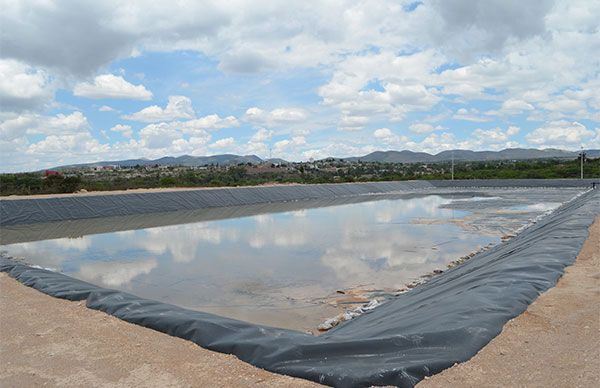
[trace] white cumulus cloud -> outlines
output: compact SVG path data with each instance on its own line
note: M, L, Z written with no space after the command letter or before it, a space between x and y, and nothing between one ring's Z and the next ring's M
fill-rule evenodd
M426 123L414 123L409 126L409 129L414 132L419 134L432 132L446 129L448 129L440 125L434 126L430 124Z
M223 138L216 141L209 146L211 148L220 149L224 149L228 147L232 147L235 143L235 139L232 137L226 137L228 138Z
M410 141L406 136L401 136L394 133L391 129L387 128L380 128L373 131L373 136L377 139L390 146L401 147Z
M97 75L92 82L83 82L76 84L73 90L74 95L94 99L105 99L103 98L116 99L150 100L154 95L142 85L135 85L128 82L123 77L110 74Z
M525 111L529 111L534 109L534 106L525 101L516 99L509 99L504 101L501 107L501 112L508 114L517 114L521 113Z
M545 148L552 147L575 149L582 145L587 148L591 148L591 142L597 134L594 131L587 129L586 126L578 122L571 122L564 120L548 122L545 126L537 128L526 136L527 141L537 146Z
M118 124L109 129L111 130L110 131L121 133L124 137L128 138L132 138L133 132L132 127L129 125Z
M77 111L70 114L58 114L53 116L49 116L34 114L24 114L4 121L0 123L0 139L8 140L27 135L38 135L43 134L48 135L71 134L87 131L90 127L86 117L81 112Z
M0 110L12 109L18 111L35 108L51 99L53 92L53 86L49 74L43 70L35 68L19 61L8 59L0 59Z
M266 111L256 107L252 107L247 109L243 118L246 121L251 123L269 127L279 126L283 125L303 122L307 118L307 114L303 109L295 108L278 108L270 111Z
M191 99L184 96L169 96L167 105L164 109L156 105L149 106L141 110L130 115L124 115L122 118L133 121L146 122L152 122L169 121L179 119L190 119L194 117L195 113L193 108Z

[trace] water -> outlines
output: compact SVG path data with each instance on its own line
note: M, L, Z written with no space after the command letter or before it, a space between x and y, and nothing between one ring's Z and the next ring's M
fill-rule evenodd
M241 217L87 235L74 238L61 238L12 244L1 246L11 256L24 258L26 262L55 270L101 286L127 291L136 295L199 310L253 322L302 330L311 329L327 318L338 313L345 300L353 301L338 291L357 289L368 290L371 294L392 292L433 269L444 268L451 261L490 243L498 243L503 232L499 226L481 229L464 227L476 221L475 212L451 208L481 199L476 196L453 201L453 196L422 195L416 196L278 212ZM550 205L531 203L510 206L512 210L545 211L561 202L554 202Z

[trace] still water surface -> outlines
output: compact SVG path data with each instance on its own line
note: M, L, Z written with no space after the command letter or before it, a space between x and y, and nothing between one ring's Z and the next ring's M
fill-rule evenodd
M457 222L472 214L466 211L442 207L454 201L450 196L424 195L419 197L381 200L218 220L57 239L5 245L1 248L14 257L23 257L29 263L52 269L101 286L123 290L142 297L258 323L303 330L313 328L325 319L339 312L326 301L339 290L357 288L391 290L400 288L410 281L482 246L499 241L501 233L467 230ZM442 222L413 222L421 219L434 219ZM474 197L459 201L476 201L482 198Z

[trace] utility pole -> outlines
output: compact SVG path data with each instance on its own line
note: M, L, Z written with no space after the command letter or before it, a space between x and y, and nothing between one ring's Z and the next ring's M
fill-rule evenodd
M583 149L583 146L581 146L581 151L579 155L580 157L580 166L581 176L580 174L582 181L584 178L584 160L586 155Z
M452 151L451 156L452 154L451 161L452 161L451 164L451 180L454 180L454 151Z

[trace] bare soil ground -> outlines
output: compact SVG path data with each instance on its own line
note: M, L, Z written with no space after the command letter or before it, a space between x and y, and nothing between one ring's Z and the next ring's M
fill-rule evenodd
M316 387L320 385L308 381L271 373L242 362L233 356L209 351L187 341L122 321L105 313L86 308L84 302L72 302L51 297L21 284L4 273L0 273L0 387L29 387L52 386L85 387L261 387Z
M138 194L160 192L187 191L223 189L223 188L258 187L289 186L303 185L296 183L265 183L251 186L220 186L216 187L210 186L188 187L176 187L154 188L143 188L120 190L92 191L80 191L72 193L39 194L29 195L16 195L0 196L0 200L10 200L33 199L56 198L64 197L81 196L115 195L122 194Z
M453 387L600 387L600 216L590 228L590 234L573 266L568 267L557 285L540 296L523 314L508 322L501 333L469 361L454 366L420 383L417 388Z

